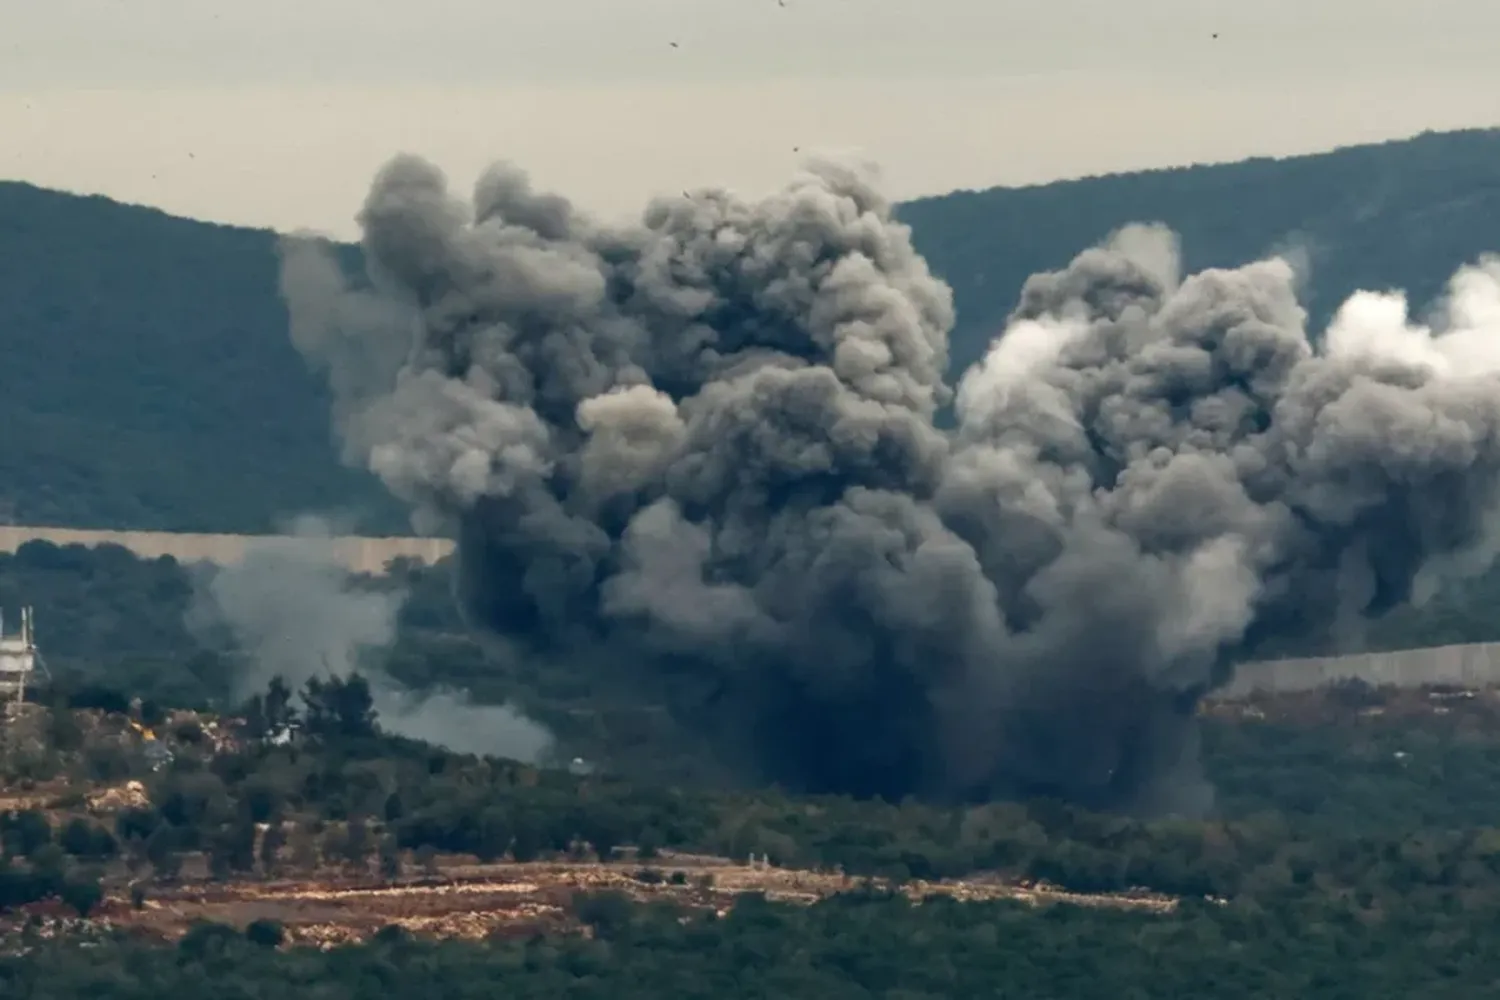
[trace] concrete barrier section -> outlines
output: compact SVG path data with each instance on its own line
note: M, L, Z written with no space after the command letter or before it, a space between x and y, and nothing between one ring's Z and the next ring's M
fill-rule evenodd
M78 545L93 547L108 544L121 546L143 558L170 556L183 563L206 562L219 565L233 564L242 560L248 547L257 542L266 540L297 541L296 536L268 536L137 531L116 531L26 526L0 525L0 551L12 553L25 543L36 540L46 541L59 546ZM406 557L430 566L453 552L453 541L442 538L337 536L326 541L336 558L354 573L383 574L391 560Z

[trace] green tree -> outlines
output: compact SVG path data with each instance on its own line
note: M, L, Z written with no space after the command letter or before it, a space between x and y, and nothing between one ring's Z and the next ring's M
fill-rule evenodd
M157 877L165 881L175 880L180 873L182 864L180 836L172 827L164 825L157 828L146 841L146 855Z
M269 919L258 919L247 925L245 932L246 939L251 943L264 948L274 949L280 947L286 937L284 927L280 922Z
M386 823L395 823L403 817L405 808L399 792L393 791L387 796L383 808L383 815Z
M279 868L280 852L286 844L287 836L282 822L278 821L269 825L262 835L259 852L260 860L263 871L268 875L274 875Z
M63 902L75 910L81 918L89 916L104 897L103 888L97 880L89 879L70 879L64 882L60 895Z
M344 738L366 738L375 735L377 714L373 706L373 700L367 680L357 673L345 679L334 677L322 679L315 677L307 681L302 692L305 709L305 725L309 735Z
M87 859L101 859L113 857L118 851L118 845L108 831L84 819L74 818L64 828L59 838L59 844L68 854Z
M400 851L395 838L387 835L380 840L379 849L379 861L381 877L389 882L393 882L400 878L402 871L402 863Z
M46 736L48 743L53 749L64 752L77 751L83 744L83 734L73 712L66 704L54 704L49 712Z
M367 823L362 817L354 817L346 824L341 844L341 852L345 860L352 866L362 869L367 866L373 845L370 831Z
M53 836L52 826L45 813L36 809L0 813L0 837L3 841L5 853L9 856L24 857L33 855L39 848L52 842Z

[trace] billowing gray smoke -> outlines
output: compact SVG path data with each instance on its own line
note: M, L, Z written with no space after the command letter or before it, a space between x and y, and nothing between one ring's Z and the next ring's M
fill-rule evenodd
M527 761L541 759L550 748L551 738L545 729L506 706L479 706L452 692L411 693L386 676L377 657L395 641L397 616L405 594L355 587L336 558L328 525L315 517L298 518L289 537L263 539L250 546L242 562L215 569L199 579L188 623L203 636L225 627L245 659L244 669L234 677L236 699L263 692L274 677L280 676L295 692L311 677L346 676L360 669L369 681L379 723L386 731L440 745L462 753L489 754Z
M1237 657L1271 633L1325 631L1407 600L1446 573L1488 563L1500 475L1500 267L1489 262L1457 276L1442 335L1411 324L1399 295L1358 295L1313 349L1289 264L1279 258L1181 279L1175 237L1158 226L1134 226L1025 286L1007 331L957 389L957 429L937 430L952 304L870 182L845 168L816 165L780 193L752 203L717 190L655 200L632 227L602 226L504 165L484 176L467 205L425 161L401 156L380 172L361 215L369 280L353 288L314 240L286 245L283 280L296 345L331 376L346 453L413 505L420 528L454 530L460 542L462 603L472 620L548 657L579 655L626 676L693 677L708 691L694 717L740 768L794 788L891 795L1057 794L1090 805L1153 810L1202 807L1191 713Z

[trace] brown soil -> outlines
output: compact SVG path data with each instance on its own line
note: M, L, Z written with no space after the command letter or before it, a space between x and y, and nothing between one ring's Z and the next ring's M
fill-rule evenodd
M864 883L838 874L737 865L695 859L689 864L665 857L653 871L664 880L658 883L641 880L642 865L613 863L450 864L433 876L387 882L332 874L325 878L290 881L246 881L154 886L140 910L132 908L127 887L118 884L85 925L94 929L115 928L165 940L179 939L196 921L210 921L242 928L258 919L282 924L288 942L326 947L366 939L385 926L396 925L418 936L473 939L580 930L569 909L575 892L618 890L637 900L671 900L691 908L724 912L736 895L759 892L774 900L807 905L832 894L857 890ZM1009 899L1034 905L1056 903L1162 912L1175 908L1174 899L1145 893L1095 896L1070 893L1043 885L979 879L941 883L910 882L900 889L916 899L937 893L965 900ZM55 930L78 930L66 907L54 901L23 908L5 921L13 932L32 917L43 917Z

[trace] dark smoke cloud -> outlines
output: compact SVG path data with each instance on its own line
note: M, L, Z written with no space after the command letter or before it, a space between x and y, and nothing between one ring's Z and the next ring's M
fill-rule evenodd
M1442 333L1412 325L1399 295L1359 294L1313 349L1285 259L1181 277L1175 236L1158 226L1128 226L1060 271L1031 278L1005 333L957 388L957 429L937 430L953 305L871 183L856 171L816 164L780 193L752 202L716 190L654 200L633 227L605 227L507 167L495 167L465 204L427 162L401 156L380 172L361 214L369 281L352 289L313 241L286 246L283 285L297 345L330 374L347 452L413 505L419 525L459 537L461 602L473 621L545 656L582 656L625 675L693 676L706 692L697 720L745 774L808 790L949 796L1046 793L1092 805L1152 811L1203 808L1191 717L1198 698L1227 678L1229 665L1269 634L1325 630L1405 601L1441 577L1489 563L1500 471L1499 266L1488 262L1458 275Z

